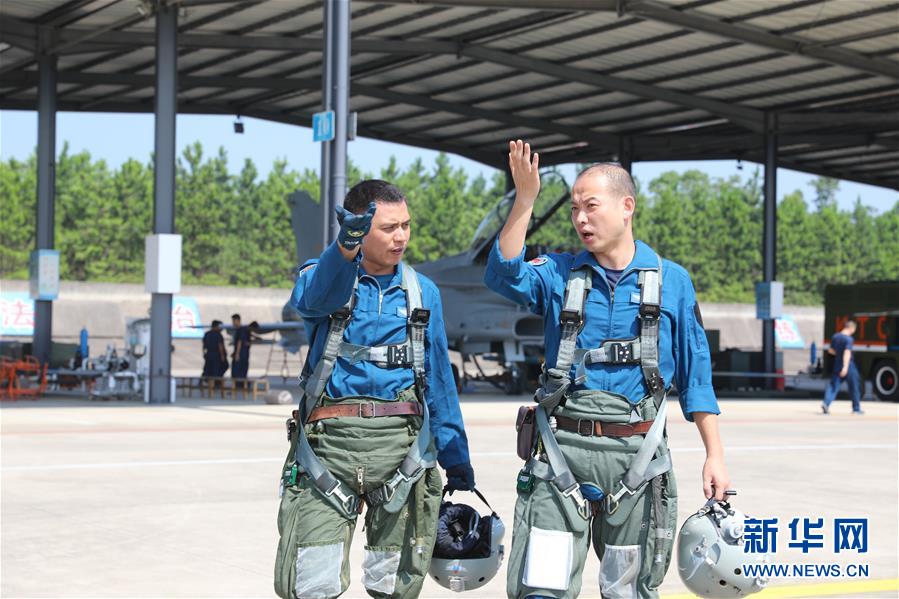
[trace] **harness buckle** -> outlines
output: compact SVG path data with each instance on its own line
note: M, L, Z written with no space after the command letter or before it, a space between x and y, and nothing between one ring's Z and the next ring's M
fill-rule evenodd
M359 405L359 417L364 418L373 418L376 414L375 410L376 410L375 404L372 400L371 402L357 404Z
M358 513L359 504L358 503L358 497L345 494L341 489L341 484L339 480L335 480L331 487L323 493L327 497L331 497L332 495L336 495L342 506L347 513L350 514Z
M390 366L402 365L408 363L408 345L391 345L387 347L387 364Z
M560 314L560 323L564 325L575 325L579 328L583 322L583 320L579 312L576 310L563 309Z
M629 362L633 360L633 349L631 343L613 342L608 344L610 354L611 362L616 364Z
M651 304L641 303L639 309L639 313L641 318L649 319L654 320L659 320L661 313L661 309L659 304Z
M352 312L350 308L345 305L331 314L331 318L334 320L348 320Z
M589 437L594 435L595 430L594 425L594 421L587 419L577 419L577 432L579 435Z
M415 308L412 312L410 318L410 322L414 325L427 325L429 321L430 315L430 310L423 308Z
M563 496L571 499L576 503L578 512L581 517L586 520L590 520L591 512L590 503L582 494L579 483L575 482L572 486L562 492Z

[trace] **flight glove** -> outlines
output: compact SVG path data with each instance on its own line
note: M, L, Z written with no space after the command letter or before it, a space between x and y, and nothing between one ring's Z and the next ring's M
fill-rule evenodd
M335 209L338 221L341 227L338 236L338 243L345 249L349 251L355 250L362 242L363 238L370 230L373 216L376 209L376 203L370 202L367 212L360 214L354 214L346 209L342 206L338 205Z
M473 470L470 463L464 463L459 465L451 467L446 470L447 482L448 491L472 491L475 487L475 479Z

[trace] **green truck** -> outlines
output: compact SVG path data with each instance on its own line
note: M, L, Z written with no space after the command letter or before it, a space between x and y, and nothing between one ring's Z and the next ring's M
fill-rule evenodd
M880 400L899 401L899 280L850 284L828 285L825 289L824 348L828 350L831 336L840 331L849 318L855 319L858 325L854 338L854 360L863 380L871 380L875 394ZM827 377L832 370L833 356L824 351L824 372Z

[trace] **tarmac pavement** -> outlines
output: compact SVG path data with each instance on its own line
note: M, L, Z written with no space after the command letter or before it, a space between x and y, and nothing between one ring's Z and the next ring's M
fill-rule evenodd
M279 472L287 447L283 422L292 407L237 401L182 400L173 405L152 406L136 403L44 399L4 403L0 409L0 597L273 597L272 574L276 546ZM738 508L754 516L779 519L777 563L863 565L868 567L867 578L776 578L760 597L899 597L899 405L865 401L865 416L850 416L848 400L834 403L831 416L821 415L818 400L722 400L721 429ZM524 399L482 393L463 396L463 408L478 485L507 524L506 548L510 547L516 475L522 464L515 454L515 412ZM700 477L704 454L697 430L674 408L668 427L680 495L680 522L703 504ZM868 550L834 553L834 518L868 518ZM824 548L808 551L788 547L792 518L824 518ZM362 525L357 527L352 554L352 583L345 597L367 597L361 584ZM590 552L581 597L598 597L598 561ZM664 598L689 597L677 574L675 560L661 589ZM470 597L505 597L505 564L499 575L484 588L466 593ZM421 597L457 596L428 579Z

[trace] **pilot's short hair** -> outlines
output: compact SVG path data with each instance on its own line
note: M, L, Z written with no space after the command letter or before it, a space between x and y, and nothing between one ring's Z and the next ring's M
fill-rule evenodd
M236 320L241 320L241 317L239 313L235 313L231 315L231 319L233 320L238 319Z
M363 180L351 188L344 199L344 208L355 214L361 214L367 211L370 203L375 202L397 203L406 201L405 195L394 185L386 181L375 179Z
M632 178L628 171L618 163L600 163L587 167L578 174L576 180L584 176L599 176L604 177L612 189L622 197L629 196L636 199L636 189Z

